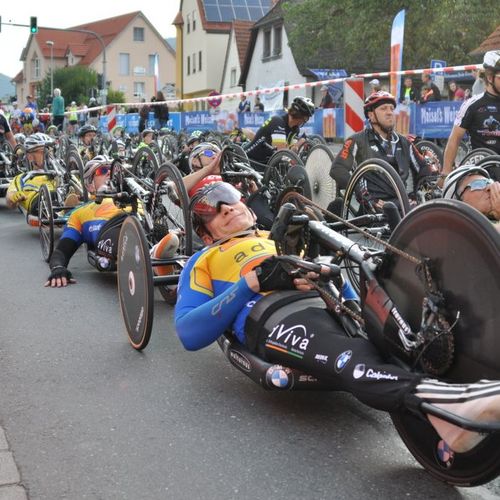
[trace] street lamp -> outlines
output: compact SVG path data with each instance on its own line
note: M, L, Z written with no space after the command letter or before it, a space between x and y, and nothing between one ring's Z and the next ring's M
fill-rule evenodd
M47 40L46 43L49 47L50 45L51 63L50 69L51 71L51 98L53 95L53 52L54 42L50 40Z

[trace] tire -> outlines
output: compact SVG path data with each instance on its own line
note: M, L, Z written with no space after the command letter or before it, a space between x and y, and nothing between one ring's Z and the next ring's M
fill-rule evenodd
M460 166L468 164L475 164L486 156L495 155L495 153L493 150L486 148L476 148L469 152L462 160L459 165Z
M375 184L380 185L388 189L391 194L388 198L396 203L401 219L410 211L410 203L403 183L399 175L392 166L383 160L377 159L370 159L360 164L352 174L345 191L344 201L342 209L342 219L349 220L358 216L370 213L382 213L376 209L370 199L369 193L363 185L367 176L375 180ZM349 259L344 259L343 264L346 273L352 285L359 295L360 289L359 265ZM343 233L357 243L376 250L383 250L382 246L358 232L349 229ZM389 237L384 228L382 234L378 234L375 227L364 227L385 239ZM368 195L366 204L363 200L365 190ZM378 223L376 227L381 227Z
M154 200L151 213L154 227L150 240L152 244L159 242L164 235L173 230L178 230L180 245L178 251L179 255L189 256L192 254L193 232L189 209L189 200L179 170L172 164L167 162L163 164L157 173L154 184ZM158 287L161 294L167 303L175 304L177 296L176 294L177 286L162 285ZM180 273L181 269L176 267L172 273Z
M73 190L79 197L82 202L86 203L89 199L87 190L84 183L84 167L83 162L77 150L72 148L70 148L66 165L66 169L69 175L69 190Z
M493 180L500 182L500 155L493 155L487 156L477 161L476 165L481 167L487 170Z
M435 200L416 208L400 223L391 236L390 243L411 254L429 258L439 266L435 271L439 279L439 288L444 293L449 320L453 322L459 310L461 315L453 329L455 351L452 365L444 375L449 382L462 383L472 382L483 378L500 380L498 329L500 318L498 306L498 291L500 287L500 236L491 223L480 213L464 203L454 200ZM442 445L441 439L427 420L408 411L391 416L398 432L412 454L431 474L441 480L457 486L474 486L490 481L500 473L500 437L498 433L489 435L476 447L464 454L454 453L449 460L443 460L438 451ZM419 329L421 310L415 304L421 304L424 293L422 284L415 272L415 265L400 257L394 255L379 281L414 331Z
M47 185L43 184L39 190L38 211L40 244L41 246L42 256L45 262L49 262L54 249L54 219L51 194Z
M443 164L443 150L439 146L434 143L430 141L423 140L416 143L415 147L424 158L428 166L432 168L437 172L441 172Z
M283 149L273 154L266 167L262 182L268 188L271 198L271 210L276 211L277 207L276 206L280 193L292 184L287 177L289 170L293 167L297 166L304 167L303 163L299 156L291 150ZM304 192L305 196L310 196L310 184L308 195L305 191L308 186L302 186L300 182L297 187L304 188Z
M159 169L159 164L157 156L151 148L146 146L140 148L136 153L133 159L132 164L132 168L131 170L134 175L140 178L147 178L154 179Z
M305 166L311 187L311 200L323 208L326 209L331 201L335 199L338 194L336 182L329 175L331 165L335 157L329 147L323 144L317 144L310 150Z
M135 350L142 350L148 345L151 335L153 321L154 303L154 297L153 276L148 243L141 224L135 216L129 216L124 220L120 232L118 247L117 274L118 292L121 311L129 342Z

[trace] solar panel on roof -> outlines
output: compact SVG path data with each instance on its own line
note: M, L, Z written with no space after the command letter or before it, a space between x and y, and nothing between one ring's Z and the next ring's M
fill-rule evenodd
M215 22L229 22L235 19L249 20L256 21L262 17L270 10L271 4L271 0L203 0L205 15L208 21Z

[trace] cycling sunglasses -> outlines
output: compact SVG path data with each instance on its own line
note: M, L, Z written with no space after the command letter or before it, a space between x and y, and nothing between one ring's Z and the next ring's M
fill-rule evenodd
M486 189L489 185L493 184L495 182L491 179L487 178L483 178L479 179L475 179L465 186L459 195L460 199L464 193L468 188L472 191L477 191Z
M208 149L202 151L196 155L196 158L198 158L201 156L205 156L209 158L211 158L215 157L216 153L215 151Z
M230 184L222 182L216 182L204 188L191 199L190 208L193 214L201 217L204 222L210 222L220 211L222 205L232 205L238 203L241 199L241 193Z
M106 166L99 166L95 171L94 175L97 176L103 176L107 175L110 171L110 167Z

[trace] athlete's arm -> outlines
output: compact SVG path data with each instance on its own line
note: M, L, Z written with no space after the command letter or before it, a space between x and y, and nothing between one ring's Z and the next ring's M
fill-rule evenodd
M347 186L355 160L355 148L357 147L354 139L350 138L345 141L345 142L341 150L332 163L330 171L330 175L338 184L340 189L345 189Z
M457 125L456 124L453 128L447 143L444 153L443 169L442 172L445 175L449 174L454 168L454 164L458 149L460 143L467 130Z

